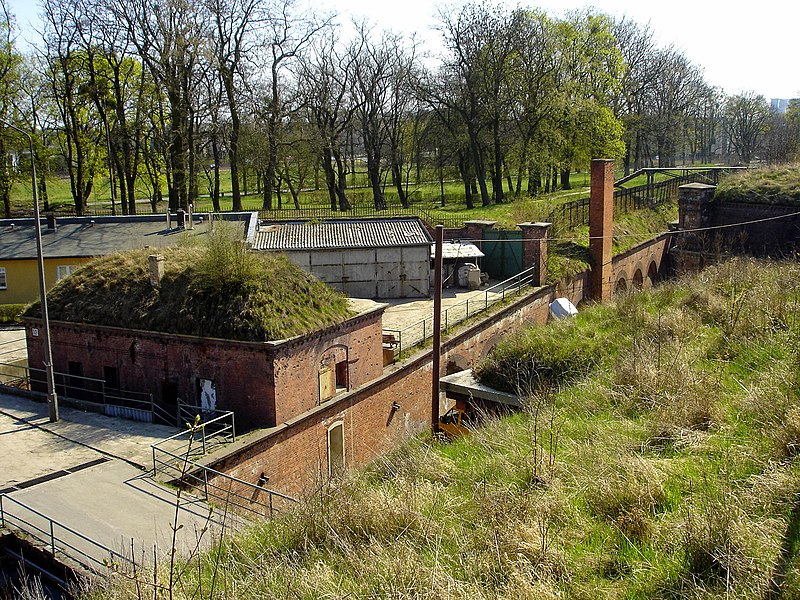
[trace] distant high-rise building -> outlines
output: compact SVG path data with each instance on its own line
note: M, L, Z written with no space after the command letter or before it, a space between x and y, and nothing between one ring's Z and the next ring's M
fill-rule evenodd
M785 113L788 107L789 101L788 99L775 99L774 97L771 101L771 108L774 112L781 113Z

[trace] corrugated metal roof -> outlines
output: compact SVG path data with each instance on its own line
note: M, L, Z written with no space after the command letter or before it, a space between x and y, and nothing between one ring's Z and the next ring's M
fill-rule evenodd
M274 222L261 224L255 235L253 249L267 251L284 250L356 249L363 248L429 245L432 240L421 221L416 218L398 218L396 219L356 219L316 222Z

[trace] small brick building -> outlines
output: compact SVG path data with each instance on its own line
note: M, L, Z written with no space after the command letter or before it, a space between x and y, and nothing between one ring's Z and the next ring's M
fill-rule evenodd
M382 316L385 305L361 301L359 313L346 321L308 334L281 341L253 342L208 338L57 321L51 323L54 371L74 377L77 387L82 377L103 380L107 388L152 395L162 413L176 414L177 402L207 409L232 410L238 426L244 428L273 427L332 399L339 393L358 387L382 374ZM42 364L44 358L38 320L28 319L26 325L27 341L30 364Z

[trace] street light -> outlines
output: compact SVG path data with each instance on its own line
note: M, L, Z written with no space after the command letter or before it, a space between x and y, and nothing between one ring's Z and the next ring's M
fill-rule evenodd
M59 421L58 401L54 381L52 351L50 341L49 317L47 305L45 276L42 243L40 217L38 201L38 191L36 177L34 148L32 135L16 126L0 118L0 124L5 126L23 135L28 139L30 151L34 214L37 249L37 256L42 322L43 340L45 348L45 359L44 363L46 374L48 394L48 406L50 423Z

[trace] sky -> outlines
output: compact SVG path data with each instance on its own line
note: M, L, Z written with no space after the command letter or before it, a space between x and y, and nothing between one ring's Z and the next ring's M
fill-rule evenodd
M626 16L642 24L649 24L661 46L673 45L684 52L693 63L703 68L707 82L730 94L753 91L768 98L800 98L800 68L796 68L800 53L797 24L800 20L800 4L784 0L756 6L751 3L740 3L748 9L733 9L734 3L715 0L671 0L667 2L648 0L541 0L533 3L522 0L518 2L505 2L510 8L519 5L539 8L553 16L563 16L564 11L592 7L613 16ZM415 34L425 48L438 52L439 33L435 30L439 10L449 12L457 4L425 0L316 0L313 5L339 13L345 21L351 16L367 19L371 24L400 33ZM16 15L21 37L35 43L39 9L37 0L9 0L12 12Z

